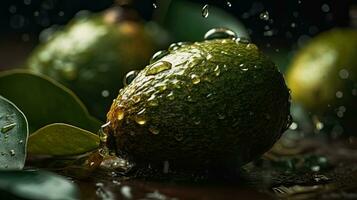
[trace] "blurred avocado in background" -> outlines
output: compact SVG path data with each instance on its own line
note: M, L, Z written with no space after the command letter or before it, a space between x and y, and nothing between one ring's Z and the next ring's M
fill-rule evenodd
M91 113L100 119L104 119L107 111L113 100L117 95L119 89L123 87L122 80L127 72L136 69L141 69L148 61L153 53L167 42L167 34L153 22L144 24L135 11L117 6L100 13L83 15L73 19L64 29L56 32L46 41L38 46L30 56L27 62L27 66L32 70L36 72L48 75L73 90L81 99L86 105ZM157 33L161 36L160 40L155 39Z
M356 135L356 129L355 122L357 118L357 30L345 28L347 29L334 29L320 34L314 38L296 54L287 73L287 79L288 85L292 92L292 97L293 101L300 104L309 111L319 117L325 123L337 122L342 126L340 132L349 135Z

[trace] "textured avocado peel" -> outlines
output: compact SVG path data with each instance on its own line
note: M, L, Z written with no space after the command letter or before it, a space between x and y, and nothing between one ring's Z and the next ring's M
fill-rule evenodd
M151 64L141 70L131 83L121 90L118 97L114 100L110 110L107 115L107 121L111 123L107 129L109 146L120 155L132 160L137 163L159 163L168 162L178 168L202 169L208 166L226 166L236 167L246 163L259 156L268 150L286 129L290 122L289 107L289 92L286 86L282 75L274 64L262 54L254 44L234 38L207 40L190 44L181 43L175 48L170 48L168 53L153 60Z

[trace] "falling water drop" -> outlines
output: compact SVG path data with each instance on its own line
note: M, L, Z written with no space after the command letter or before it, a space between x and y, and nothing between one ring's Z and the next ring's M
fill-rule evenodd
M205 4L202 9L202 16L205 18L207 18L209 14L209 5L207 4Z

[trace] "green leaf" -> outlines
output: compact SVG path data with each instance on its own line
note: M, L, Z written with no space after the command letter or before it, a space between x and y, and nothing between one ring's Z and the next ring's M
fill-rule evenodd
M164 21L164 26L175 36L177 40L182 41L198 41L202 40L206 32L211 29L219 27L228 28L235 32L238 36L243 37L249 38L247 32L242 24L234 17L225 11L219 8L209 5L209 14L207 18L202 17L202 7L203 5L186 1L175 0L171 3L168 9L167 14Z
M77 98L73 92L51 79L42 75L38 75L28 71L20 70L13 70L0 73L0 94L16 104L26 115L28 119L30 131L31 133L36 130L46 125L53 123L65 123L77 126L90 131L95 132L100 128L100 122L91 117L81 101Z
M12 103L6 99L0 96L0 170L5 169L23 169L26 157L26 146L28 135L28 126L26 118L24 114Z
M85 153L93 150L99 147L100 140L98 136L92 133L82 129L69 125L60 123L56 123L45 126L34 133L29 137L28 148L28 153L34 155L64 156L77 155Z
M52 200L56 200L61 199L66 200L79 199L79 191L76 185L75 185L65 178L55 174L49 172L41 171L0 171L0 199L30 199L37 200L41 199Z

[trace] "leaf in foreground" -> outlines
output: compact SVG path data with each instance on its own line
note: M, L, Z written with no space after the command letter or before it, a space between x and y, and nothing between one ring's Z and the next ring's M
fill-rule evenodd
M40 199L53 200L63 199L64 200L79 199L79 192L77 186L70 181L61 176L57 175L53 173L42 171L36 171L0 171L0 199L30 199L36 200Z
M100 140L98 136L90 132L80 128L66 124L60 123L54 123L46 126L38 130L29 137L28 148L28 153L32 155L39 155L62 156L79 155L93 150L99 147Z
M28 126L26 118L22 112L12 103L6 99L0 96L0 170L5 169L11 170L12 169L23 169L26 157L26 146L28 135Z
M102 124L90 116L83 104L73 92L51 79L47 77L23 70L13 70L11 71L7 71L0 73L0 94L16 104L26 115L28 119L30 131L32 132L46 125L53 123L65 123L77 126L90 131L97 131Z

